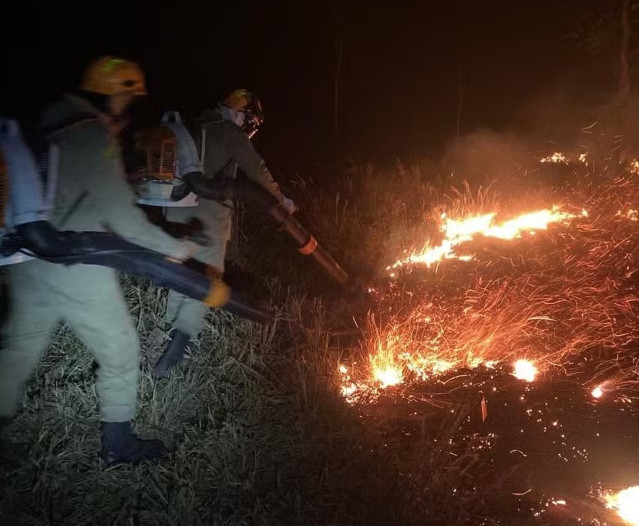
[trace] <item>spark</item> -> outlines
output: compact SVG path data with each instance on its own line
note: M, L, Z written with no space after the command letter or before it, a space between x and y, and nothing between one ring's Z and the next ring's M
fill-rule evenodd
M618 493L604 496L607 509L614 509L621 518L633 526L639 526L639 486L633 486Z
M527 360L521 359L514 363L514 370L513 375L518 379L523 380L527 382L533 382L538 372L537 367L531 362Z
M602 388L602 386L597 386L591 391L591 395L595 398L598 399L602 397L604 392Z

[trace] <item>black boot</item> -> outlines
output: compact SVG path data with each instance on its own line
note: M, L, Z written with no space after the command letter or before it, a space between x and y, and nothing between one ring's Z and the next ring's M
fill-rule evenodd
M184 357L185 351L190 341L190 337L188 334L176 329L173 329L170 334L171 338L166 346L164 351L155 366L154 372L157 378L163 378L167 376L171 370L182 362Z
M137 437L132 431L130 422L102 422L102 447L101 456L103 461L109 466L124 463L129 463L136 464L145 461L157 460L167 455L168 451L162 441L155 439L144 440Z

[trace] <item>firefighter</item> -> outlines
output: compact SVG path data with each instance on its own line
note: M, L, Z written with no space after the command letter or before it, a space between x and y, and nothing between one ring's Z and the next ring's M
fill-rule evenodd
M19 406L24 384L43 354L53 330L60 320L66 322L86 344L98 364L96 383L102 434L101 457L107 465L156 459L166 454L166 448L160 440L144 440L137 437L131 423L136 414L139 371L140 346L119 283L117 273L113 269L92 265L59 265L40 260L33 260L8 267L11 307L9 317L2 331L3 347L0 351L0 426L6 428ZM112 231L123 238L181 261L191 256L193 244L173 238L147 221L143 212L135 206L135 195L127 183L120 152L118 135L125 121L126 108L138 97L146 94L144 74L136 63L109 56L96 59L87 67L79 91L65 96L46 111L40 127L47 139L58 144L58 179L52 214L52 225L61 230L90 231Z
M263 160L252 145L251 140L263 122L262 102L252 93L242 88L234 91L213 109L204 110L198 121L202 131L201 154L204 178L209 180L235 178L238 171L265 188L279 200L290 214L296 211L296 205L292 200L283 195ZM224 261L232 225L231 202L220 202L208 199L200 199L199 206L192 208L168 208L166 216L168 221L176 223L189 223L197 219L202 226L202 232L208 241L195 255L195 259L207 265L209 272L221 276L224 271ZM166 317L171 324L170 338L160 359L155 368L156 377L165 377L171 369L181 362L189 342L201 332L203 319L207 309L206 305L169 290ZM191 184L190 189L198 195L198 184Z

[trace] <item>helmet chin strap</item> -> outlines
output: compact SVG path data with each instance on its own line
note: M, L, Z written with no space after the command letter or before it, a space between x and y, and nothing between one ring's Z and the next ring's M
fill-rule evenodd
M218 106L224 120L230 121L234 123L239 127L242 128L244 124L245 120L245 113L239 110L235 110L224 104Z

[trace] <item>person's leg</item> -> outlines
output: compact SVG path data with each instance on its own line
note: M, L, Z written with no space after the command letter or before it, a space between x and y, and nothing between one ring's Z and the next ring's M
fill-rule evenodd
M166 319L171 325L170 339L162 355L155 366L155 375L160 378L167 376L172 369L182 362L189 341L201 332L203 320L209 308L204 303L173 291L168 291ZM203 224L203 232L208 240L207 244L201 247L195 255L195 259L207 265L210 273L211 277L219 277L223 275L227 243L230 238L231 217L229 208L214 201L202 201L195 210L191 211L192 216L197 218Z
M7 270L10 296L10 312L6 323L2 330L0 354L0 418L5 428L18 409L23 393L24 384L45 352L49 338L59 318L54 298L48 285L52 264L39 261L30 261L12 266Z
M102 432L102 457L108 465L123 462L136 462L156 459L166 454L166 449L160 440L141 440L134 435L130 423L136 415L140 352L138 336L131 322L130 315L122 294L116 273L111 269L95 266L77 265L66 269L65 275L59 279L58 284L61 290L67 289L71 293L66 303L65 317L71 327L85 343L94 356L98 365L96 383Z

